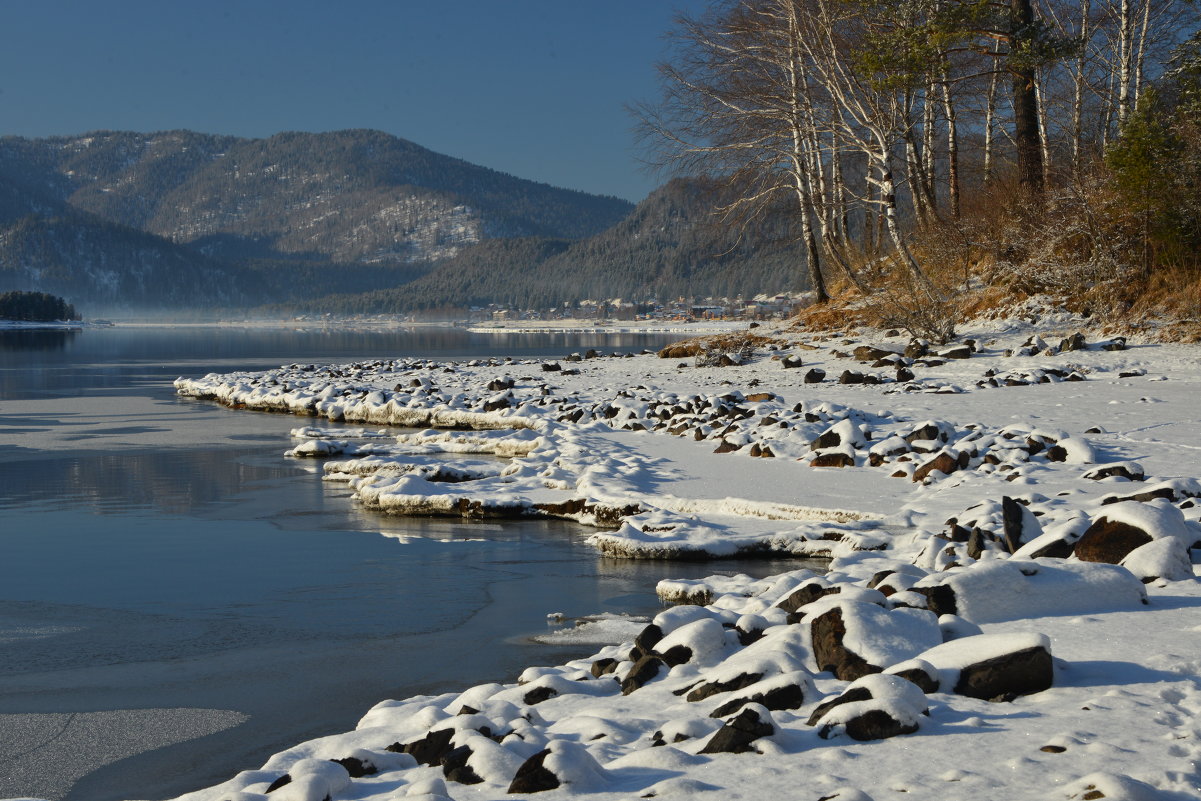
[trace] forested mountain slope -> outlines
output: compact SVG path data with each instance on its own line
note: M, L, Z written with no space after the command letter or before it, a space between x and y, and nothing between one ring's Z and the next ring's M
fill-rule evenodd
M376 131L354 130L325 133L281 133L266 139L247 139L182 131L153 133L97 132L81 136L30 140L16 137L0 138L0 169L51 197L104 219L197 247L210 255L230 259L277 257L321 261L371 263L431 261L452 256L465 245L496 237L547 236L574 239L598 233L627 215L632 207L628 202L528 181L431 151L411 142Z
M561 240L533 239L488 242L467 248L420 279L395 289L321 300L318 306L346 313L370 313L442 310L495 303L518 308L545 308L587 298L666 299L682 296L735 296L803 289L804 256L789 225L792 219L783 209L742 231L718 224L712 211L715 200L705 183L676 179L650 195L627 218L601 234L574 243Z

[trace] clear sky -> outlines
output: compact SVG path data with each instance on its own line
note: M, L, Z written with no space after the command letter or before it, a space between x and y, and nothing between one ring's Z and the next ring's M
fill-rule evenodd
M523 177L558 185L639 200L662 180L642 173L625 104L657 97L655 63L665 57L664 37L677 11L700 12L705 0L151 0L0 0L0 134L36 137L102 129L151 131L181 128L257 138L288 130L380 129L438 151Z

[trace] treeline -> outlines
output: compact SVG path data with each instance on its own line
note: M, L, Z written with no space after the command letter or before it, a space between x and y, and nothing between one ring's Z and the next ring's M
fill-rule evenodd
M0 319L28 322L74 321L81 319L73 306L60 297L40 292L10 291L0 294Z
M1188 117L1197 69L1189 54L1196 51L1197 6L1183 0L723 0L703 16L679 20L672 59L661 67L665 95L659 102L640 108L642 130L661 166L687 174L706 174L724 182L734 194L720 209L730 224L742 224L787 201L805 242L809 281L821 301L834 281L881 300L901 322L927 336L945 338L953 332L956 292L982 263L995 268L990 279L1085 293L1106 282L1128 283L1127 270L1180 265L1156 260L1155 243L1130 225L1122 200L1137 201L1141 189L1153 189L1160 205L1176 202L1173 190L1131 168L1158 152L1190 150L1192 143L1179 125L1172 144L1161 137L1173 114ZM1156 82L1177 84L1168 94L1180 100L1157 111ZM1143 132L1144 146L1128 145L1136 124Z

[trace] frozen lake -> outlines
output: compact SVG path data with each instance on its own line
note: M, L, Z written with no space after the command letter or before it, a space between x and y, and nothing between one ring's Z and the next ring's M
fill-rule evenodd
M170 383L177 376L305 363L416 356L446 358L562 356L587 349L630 351L660 347L678 334L475 334L452 328L393 331L121 327L77 332L0 331L0 795L74 799L161 798L215 783L300 740L349 729L370 706L383 699L459 689L490 680L511 681L525 666L570 658L567 651L528 640L547 630L546 613L651 612L659 607L653 591L656 580L739 570L763 576L786 568L781 563L659 564L600 559L581 540L586 531L575 524L550 522L495 523L387 518L358 510L344 485L323 483L315 465L282 458L298 418L235 411L175 396Z

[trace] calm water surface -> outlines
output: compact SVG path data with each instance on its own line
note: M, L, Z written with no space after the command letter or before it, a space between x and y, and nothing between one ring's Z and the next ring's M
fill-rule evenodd
M588 530L561 522L480 523L383 517L357 509L344 486L320 481L319 465L282 458L298 418L235 411L175 396L170 382L179 375L268 368L295 361L325 363L396 357L558 357L587 348L627 352L659 347L677 336L587 333L482 335L459 330L351 331L123 327L76 332L0 331L0 795L77 799L162 798L218 782L301 740L350 729L370 706L383 699L461 689L485 681L512 681L524 666L559 662L589 652L532 644L529 635L546 631L546 613L654 612L656 580L739 570L764 575L794 566L782 563L664 565L598 558L582 541ZM204 727L200 713L172 712L131 744L121 710L230 710L241 723ZM77 731L100 720L100 733Z

